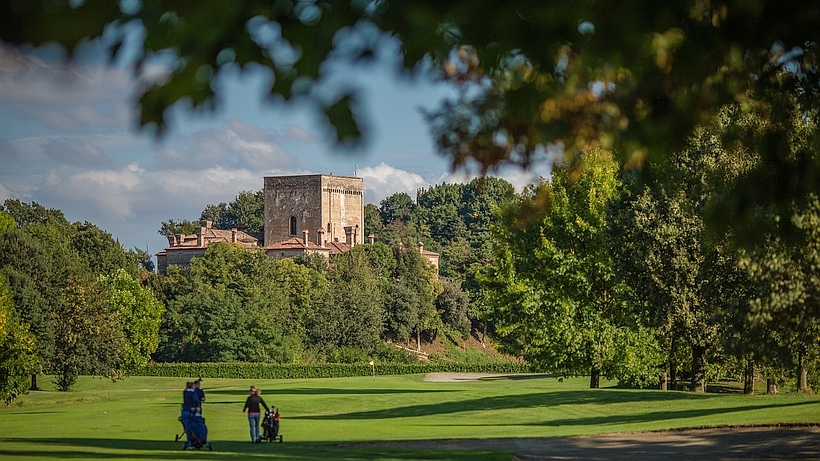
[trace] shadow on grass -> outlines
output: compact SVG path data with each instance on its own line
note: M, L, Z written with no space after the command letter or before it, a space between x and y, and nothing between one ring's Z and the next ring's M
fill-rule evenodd
M307 443L273 443L253 444L235 441L213 442L213 452L203 448L200 452L182 450L182 442L110 439L76 438L1 438L0 459L21 458L88 459L100 460L105 459L188 459L230 460L264 458L270 459L313 460L381 459L409 460L414 459L435 459L460 461L510 459L513 453L485 450L429 450L345 447ZM18 448L14 445L26 445Z
M654 422L661 422L693 418L745 411L749 411L773 408L785 408L818 403L813 401L798 402L777 404L752 404L733 407L710 409L677 410L671 411L656 411L642 414L614 415L594 417L585 417L548 420L541 422L535 422L511 424L505 424L501 422L468 424L459 422L458 426L533 426L556 427L589 426L602 426Z
M688 400L715 398L704 394L688 394L658 391L651 392L643 391L630 391L611 389L593 389L588 390L532 393L481 398L477 399L409 406L379 410L329 415L294 416L293 419L320 420L372 419L400 418L448 414L470 411L489 411L524 408L549 407L561 405L578 405L595 404L600 405L635 402Z
M263 399L266 394L277 395L376 395L399 394L406 394L410 393L415 394L436 393L457 392L457 390L441 389L383 389L377 388L371 389L361 388L355 389L319 388L272 388L262 388ZM211 390L205 389L206 395L238 395L245 396L249 395L248 389L217 389Z

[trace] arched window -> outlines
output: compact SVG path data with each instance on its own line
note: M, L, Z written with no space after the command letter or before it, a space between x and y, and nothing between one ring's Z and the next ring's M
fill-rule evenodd
M296 217L291 217L290 220L290 235L296 235Z

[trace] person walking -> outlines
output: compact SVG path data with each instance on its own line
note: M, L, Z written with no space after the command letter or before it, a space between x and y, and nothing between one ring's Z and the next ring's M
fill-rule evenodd
M261 441L259 432L260 418L260 404L269 412L269 408L259 394L262 392L255 386L251 386L249 390L250 394L245 403L243 410L243 414L247 409L248 418L250 429L250 435L252 443L258 443Z

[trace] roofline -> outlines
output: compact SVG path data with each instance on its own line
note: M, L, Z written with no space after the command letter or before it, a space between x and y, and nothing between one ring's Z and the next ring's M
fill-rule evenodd
M265 179L270 178L286 178L307 177L330 177L352 179L356 179L363 180L363 178L354 176L337 175L329 174L307 174L303 175L284 175L266 176L262 177Z

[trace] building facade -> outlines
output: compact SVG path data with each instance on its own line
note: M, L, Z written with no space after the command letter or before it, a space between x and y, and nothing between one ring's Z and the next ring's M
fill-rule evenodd
M351 247L364 242L364 186L362 178L327 175L276 176L264 177L264 212L265 216L264 233L265 247L301 236L306 230L309 234L308 240L312 242L319 238L324 240L320 244L327 246L334 242L343 242Z
M192 258L203 256L209 245L216 243L228 243L237 244L247 248L258 248L258 239L238 229L225 230L213 229L211 221L201 220L199 228L196 229L194 234L187 235L179 234L167 236L169 244L162 252L157 253L157 269L159 274L167 274L168 265L177 265L184 269L188 268Z

